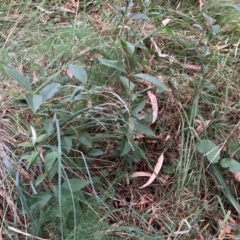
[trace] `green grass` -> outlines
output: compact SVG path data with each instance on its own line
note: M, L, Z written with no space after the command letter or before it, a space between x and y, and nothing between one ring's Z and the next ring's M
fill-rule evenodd
M240 13L237 1L206 1L201 7L197 1L150 1L148 6L142 1L136 1L132 7L126 7L122 1L79 1L79 8L73 6L70 1L1 1L0 14L0 70L1 128L0 132L1 180L0 196L1 224L0 233L3 239L33 239L37 236L41 239L222 239L240 239L239 220L240 209L238 188L239 182L235 173L240 171L239 165L239 63ZM157 178L145 188L139 188L149 181L147 177L130 177L135 172L153 172L162 152L164 156L163 165ZM155 95L158 103L157 120L151 125L153 113L147 91ZM145 13L136 19L132 19L132 13ZM200 130L199 126L207 120L211 123ZM19 72L27 78L20 77L14 70Z

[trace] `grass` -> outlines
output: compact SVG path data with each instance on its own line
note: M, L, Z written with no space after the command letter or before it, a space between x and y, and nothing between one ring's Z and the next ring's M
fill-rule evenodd
M1 179L0 197L1 225L0 239L71 239L240 239L239 222L239 141L239 33L240 16L238 2L233 0L223 1L168 1L138 1L128 8L122 1L77 1L76 6L70 1L1 1L0 21L1 27L0 35L1 127L0 133ZM145 176L132 177L137 173L151 174L156 179L146 187L141 188L150 178ZM161 169L156 170L162 154L164 158ZM153 110L156 106L150 96L157 101L158 111ZM157 117L153 123L153 114Z

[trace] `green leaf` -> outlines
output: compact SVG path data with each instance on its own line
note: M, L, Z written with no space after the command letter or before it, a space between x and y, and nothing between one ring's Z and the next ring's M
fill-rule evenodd
M130 17L130 19L139 19L150 20L150 19L146 14L142 13L133 13Z
M218 163L218 162L220 159L220 151L219 147L216 146L212 141L208 140L201 140L201 141L197 143L196 147L199 153L204 154L206 154L207 158L210 163Z
M87 74L86 70L78 65L76 65L70 64L69 66L69 70L75 78L79 80L80 82L85 84L86 82L87 84Z
M26 96L26 100L33 113L35 114L38 109L43 102L42 96L41 95L37 95L27 94Z
M100 64L110 67L114 68L122 72L127 73L126 70L123 65L122 62L114 60L110 60L98 58L98 60L100 63Z
M41 142L47 135L48 134L43 134L39 136L38 136L35 143Z
M228 143L228 153L231 157L232 159L234 156L238 159L240 159L240 145L238 141L239 140L230 140Z
M49 119L45 121L44 128L48 135L52 134L54 127L53 129L53 124L54 124L52 119Z
M116 10L123 16L125 15L124 11L120 6L113 4L115 5L113 5Z
M27 168L28 171L32 166L38 159L39 153L36 151L32 151L31 156L28 163Z
M147 74L139 73L140 74L136 74L133 76L140 78L141 78L150 82L154 84L160 88L160 89L164 91L165 90L167 89L167 86L157 78Z
M240 163L233 159L229 158L225 158L220 161L221 166L225 168L229 168L229 170L233 173L235 173L240 172Z
M212 28L212 32L213 34L217 34L221 31L221 27L218 25L213 25Z
M121 144L121 156L122 156L126 155L129 151L130 153L131 147L132 146L128 143L128 139L125 135L122 139Z
M98 149L91 149L88 153L89 156L95 157L103 155L104 153L102 150Z
M121 44L123 48L126 52L127 53L131 55L133 55L135 50L135 46L131 43L130 42L121 40Z
M74 192L75 192L79 191L85 187L90 183L88 180L76 178L72 178L74 179L69 179L67 182L67 180L62 184L62 188L63 187L67 189L71 189L73 193Z
M36 212L44 208L47 204L51 198L53 196L50 194L45 192L42 192L38 193L34 195L27 200L27 203L30 208L31 212Z
M31 83L30 83L28 79L15 70L7 68L4 68L7 73L13 78L21 85L26 89L30 91L32 91Z
M33 147L33 144L29 142L24 142L19 144L16 146L25 147Z
M31 141L33 145L35 145L37 137L37 135L35 130L31 125L30 127L32 134Z
M90 148L92 148L92 140L90 135L85 131L83 132L81 132L79 137L79 141L84 145Z
M63 148L63 150L67 151L69 153L72 148L72 139L69 137L64 136L64 137L61 138L61 144Z
M135 123L135 127L134 125L136 132L136 133L141 134L143 134L149 137L156 137L156 136L152 130L147 126L143 124L137 123Z
M240 6L239 6L235 4L227 3L223 3L219 5L222 7L231 7L238 11L239 13L240 11Z
M40 92L41 95L43 100L42 101L44 102L53 97L55 93L59 91L59 89L61 86L60 84L56 83L52 83L48 85L43 88Z
M120 79L122 83L125 88L131 91L134 89L134 84L128 79L122 76L120 76Z
M57 152L53 151L55 152L47 153L44 159L44 164L47 171L50 171L55 163L57 159L58 155Z
M145 107L146 101L144 98L141 98L141 99L134 103L131 110L132 114L135 114L139 112Z
M44 180L47 175L47 173L42 173L44 174L40 174L37 178L35 184L35 186L37 186Z

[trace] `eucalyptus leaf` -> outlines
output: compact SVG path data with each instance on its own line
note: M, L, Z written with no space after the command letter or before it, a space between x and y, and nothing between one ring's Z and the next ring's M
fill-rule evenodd
M135 46L131 43L130 42L121 40L121 44L123 48L126 52L127 53L131 55L133 55L135 50Z
M122 72L127 73L125 68L124 67L122 62L121 61L111 60L104 59L98 58L98 60L100 63L100 64L110 67L114 68Z
M44 174L40 174L37 178L35 184L37 186L46 178L47 174L48 173L42 173Z
M59 83L52 83L48 85L43 88L40 92L41 96L42 96L43 102L44 102L53 97L56 92L58 92L61 86Z
M67 151L69 153L72 148L72 139L69 137L64 136L61 138L61 142L63 149L63 150Z
M7 73L13 78L21 85L27 90L32 91L31 83L29 81L26 77L22 75L18 72L15 70L7 68L4 68Z
M26 100L33 113L35 114L38 109L43 102L42 96L40 95L26 94Z
M58 155L57 152L54 151L54 152L47 153L44 159L44 164L47 171L50 171L55 163L57 159Z

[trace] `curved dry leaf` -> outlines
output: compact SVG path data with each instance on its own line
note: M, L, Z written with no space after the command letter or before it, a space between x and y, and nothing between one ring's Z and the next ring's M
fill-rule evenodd
M164 153L162 153L158 160L157 164L155 165L154 170L151 176L147 182L148 183L146 183L142 186L139 188L141 189L146 187L152 183L156 178L158 174L161 169L163 163L164 157Z
M131 178L140 177L151 177L152 174L148 172L134 172L131 176Z
M158 104L157 100L156 95L155 95L150 91L147 92L147 93L151 103L152 107L153 114L152 119L151 125L152 124L157 120L158 110Z
M167 19L169 18L162 20L163 27L164 26L166 26L171 20L172 19Z

